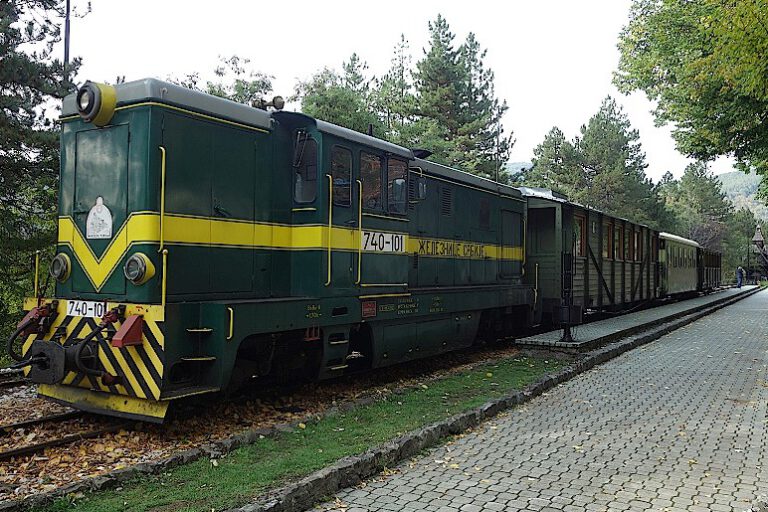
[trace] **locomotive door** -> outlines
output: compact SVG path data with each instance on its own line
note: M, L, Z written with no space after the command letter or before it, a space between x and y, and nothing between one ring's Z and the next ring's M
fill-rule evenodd
M128 164L129 132L128 125L119 125L80 132L76 135L75 180L74 203L72 207L73 220L96 257L100 259L117 235L124 238L128 235L121 228L127 217ZM101 286L100 291L111 294L125 294L125 281L118 271L119 278L109 280ZM75 274L73 282L73 290L77 292L94 292L94 286L88 277Z
M332 200L329 206L332 210L332 219L333 229L331 243L331 286L336 289L351 289L355 283L357 270L356 231L358 219L358 184L353 175L353 154L350 148L338 144L331 147L326 160L326 176L330 176L330 182L326 177L326 183L330 183Z

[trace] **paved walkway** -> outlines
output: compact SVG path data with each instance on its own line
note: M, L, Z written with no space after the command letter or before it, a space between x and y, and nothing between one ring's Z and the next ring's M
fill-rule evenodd
M763 292L732 305L573 379L467 435L420 458L402 464L388 476L379 477L353 489L347 489L314 510L379 511L460 511L503 510L578 511L583 510L746 511L758 494L768 492L768 374L768 293Z

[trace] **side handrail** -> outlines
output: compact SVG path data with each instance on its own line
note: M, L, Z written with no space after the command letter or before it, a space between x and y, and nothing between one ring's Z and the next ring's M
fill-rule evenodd
M360 284L362 279L361 274L362 244L363 237L362 226L362 205L363 185L361 180L356 180L358 187L358 241L357 276L356 285Z
M164 248L164 228L165 206L165 192L166 170L166 149L162 146L158 146L161 153L161 184L160 207L160 235L158 252L162 252Z
M327 249L327 279L325 285L330 287L332 275L332 223L333 201L333 183L331 174L327 174L329 186L328 201L328 220Z
M163 248L162 253L162 272L161 297L161 303L163 307L163 312L166 305L167 281L167 262L168 250Z

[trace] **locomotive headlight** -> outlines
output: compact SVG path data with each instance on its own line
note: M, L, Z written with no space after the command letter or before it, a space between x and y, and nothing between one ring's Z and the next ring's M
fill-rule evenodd
M135 285L139 285L143 284L153 277L155 273L155 268L148 256L142 253L135 253L126 262L123 269L125 277Z
M97 126L101 127L108 124L114 114L116 103L116 91L114 87L104 84L87 81L77 92L76 101L79 113L85 122L91 122Z
M71 262L69 257L63 253L59 253L52 260L49 271L51 276L55 278L58 282L63 282L67 280L71 272Z

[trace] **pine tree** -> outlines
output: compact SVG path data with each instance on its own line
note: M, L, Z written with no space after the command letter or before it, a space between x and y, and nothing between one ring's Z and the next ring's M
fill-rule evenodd
M607 97L603 102L598 112L581 129L581 135L575 142L584 174L588 185L575 195L578 201L595 208L623 217L654 226L658 225L659 210L663 208L660 199L654 192L652 182L645 176L645 155L642 150L637 130L633 129L627 116L613 98Z
M578 192L586 187L586 180L579 163L578 155L574 146L565 137L562 131L557 127L553 127L546 135L543 142L534 149L534 156L531 170L526 173L524 185L553 189L574 198Z
M36 250L49 251L55 240L56 195L59 165L58 132L51 120L60 104L51 100L60 100L68 91L65 83L63 62L52 57L53 46L60 41L59 24L64 14L63 2L55 0L0 1L0 320L13 319L18 313L19 299L24 293L31 294L32 259ZM70 80L77 71L81 61L77 59L69 64ZM9 326L0 324L0 335Z
M411 74L411 59L408 42L402 33L400 39L394 49L390 67L386 74L382 77L375 92L374 104L384 124L385 130L384 137L389 141L409 147L414 147L418 145L418 132L414 132L412 128L416 120L416 99L413 93L413 84Z
M722 191L720 184L704 162L695 162L688 165L680 181L678 198L674 204L680 219L680 226L682 235L695 240L705 247L715 250L720 250L733 207Z
M429 24L430 48L416 65L415 84L420 119L433 119L432 132L446 143L433 155L435 160L484 176L494 178L499 170L504 168L513 142L512 137L504 135L500 120L508 106L496 98L493 83L495 74L482 63L486 53L480 46L474 34L470 33L465 42L457 48L454 41L455 37L445 19L439 14L437 19Z

